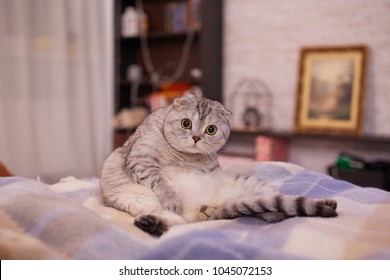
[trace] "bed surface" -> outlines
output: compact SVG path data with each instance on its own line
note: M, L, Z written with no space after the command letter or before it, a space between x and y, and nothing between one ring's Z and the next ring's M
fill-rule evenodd
M103 205L100 195L99 180L95 178L88 179L64 178L57 184L49 185L34 180L18 177L0 177L0 259L390 259L390 193L374 188L362 188L343 181L335 180L325 175L307 170L295 165L269 162L271 163L242 164L230 168L241 173L253 174L279 187L283 193L301 195L317 198L332 197L337 199L339 216L335 218L292 218L276 224L269 224L256 218L246 217L229 220L210 221L177 226L172 228L160 238L152 237L135 227L131 215Z

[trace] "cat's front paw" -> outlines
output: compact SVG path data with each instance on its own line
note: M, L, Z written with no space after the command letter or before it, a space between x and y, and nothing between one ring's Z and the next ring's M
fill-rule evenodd
M169 229L168 228L162 220L161 220L157 217L153 215L143 215L138 217L137 217L134 222L137 227L146 232L152 235L156 236L160 236L165 232Z
M182 213L182 204L179 198L178 197L176 198L170 199L166 199L162 204L163 208L167 210L175 213L179 215L183 214Z

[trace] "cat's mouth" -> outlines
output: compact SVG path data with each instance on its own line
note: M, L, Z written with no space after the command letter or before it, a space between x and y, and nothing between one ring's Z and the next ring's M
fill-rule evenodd
M202 152L197 146L195 142L193 146L188 148L187 151L188 153L195 154L202 154Z
M204 154L204 153L200 144L202 144L199 141L195 142L194 140L193 144L191 144L185 148L185 152L186 152L190 154L196 154L200 155Z
M209 153L204 149L206 148L202 138L196 135L183 139L179 145L172 146L178 151L184 153L201 155L205 155Z

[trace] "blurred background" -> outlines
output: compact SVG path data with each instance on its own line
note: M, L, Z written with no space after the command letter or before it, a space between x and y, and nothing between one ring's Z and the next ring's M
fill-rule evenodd
M14 174L52 182L69 175L80 177L97 176L103 160L111 149L111 121L113 109L113 2L102 0L32 0L0 0L0 160Z
M389 170L386 164L390 159L390 79L390 0L345 0L327 1L305 0L248 0L244 1L220 0L0 0L0 161L14 174L54 182L65 176L86 177L98 176L105 157L116 147L123 144L150 111L170 103L173 98L186 94L200 95L223 102L233 113L231 137L221 156L222 163L273 160L287 161L337 177L341 172L353 172L351 180L378 180L378 185L389 182ZM300 68L303 48L329 47L364 46L367 50L366 62L363 68L362 98L358 102L360 121L354 134L332 131L314 132L296 130L297 109L300 103L299 94ZM330 167L336 167L338 174L330 172Z

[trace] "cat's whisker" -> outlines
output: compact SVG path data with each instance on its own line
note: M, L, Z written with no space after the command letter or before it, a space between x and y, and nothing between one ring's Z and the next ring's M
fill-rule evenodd
M210 148L208 144L205 144L201 147L203 147L203 151L206 156L208 160L216 160L217 158L217 154L211 147Z

